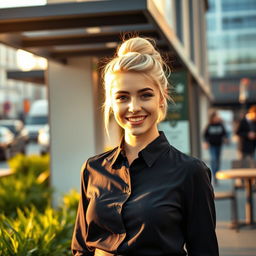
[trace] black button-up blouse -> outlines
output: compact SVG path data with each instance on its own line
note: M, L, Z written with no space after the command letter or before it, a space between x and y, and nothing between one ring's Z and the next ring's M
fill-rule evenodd
M210 171L202 161L183 154L169 144L164 134L161 131L158 137L140 152L138 158L134 160L130 166L120 146L111 151L90 158L83 166L81 180L82 185L81 194L71 247L74 255L93 256L95 248L122 255L151 256L179 256L183 255L196 256L218 256L218 246L215 231L215 224L216 220L213 191L210 181Z

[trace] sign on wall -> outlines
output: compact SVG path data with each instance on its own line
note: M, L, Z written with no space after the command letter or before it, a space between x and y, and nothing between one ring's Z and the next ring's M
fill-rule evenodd
M187 154L191 154L190 145L190 127L189 123L188 100L188 77L186 72L179 72L171 74L170 83L174 90L171 90L171 95L175 103L170 102L168 106L168 110L166 118L163 122L159 124L159 129L163 131L171 145L172 145L181 151Z

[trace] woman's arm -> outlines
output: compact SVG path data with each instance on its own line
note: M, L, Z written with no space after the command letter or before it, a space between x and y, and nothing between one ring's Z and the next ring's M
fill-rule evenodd
M216 235L215 231L216 223L216 218L214 200L214 194L213 189L211 185L211 174L209 169L204 163L199 160L193 160L192 163L187 166L188 170L188 175L185 184L184 188L185 194L185 211L184 211L186 223L185 229L186 245L188 256L219 256L218 248L218 244Z
M86 195L86 190L88 178L87 166L87 162L85 162L82 167L81 172L81 194L79 202L77 214L76 221L74 229L71 247L73 255L78 256L92 256L95 254L87 248L85 241L86 239L87 229L86 216L86 212L88 204L88 199Z

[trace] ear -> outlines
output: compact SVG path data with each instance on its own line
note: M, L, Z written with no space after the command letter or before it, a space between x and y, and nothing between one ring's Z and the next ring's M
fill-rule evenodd
M161 94L160 96L159 105L161 109L164 105L164 98Z

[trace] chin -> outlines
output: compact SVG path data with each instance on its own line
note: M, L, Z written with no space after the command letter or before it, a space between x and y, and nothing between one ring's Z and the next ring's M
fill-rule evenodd
M134 128L136 129L132 129L126 130L128 134L129 134L133 136L139 136L143 135L147 133L147 130L142 129L138 128L139 129Z

